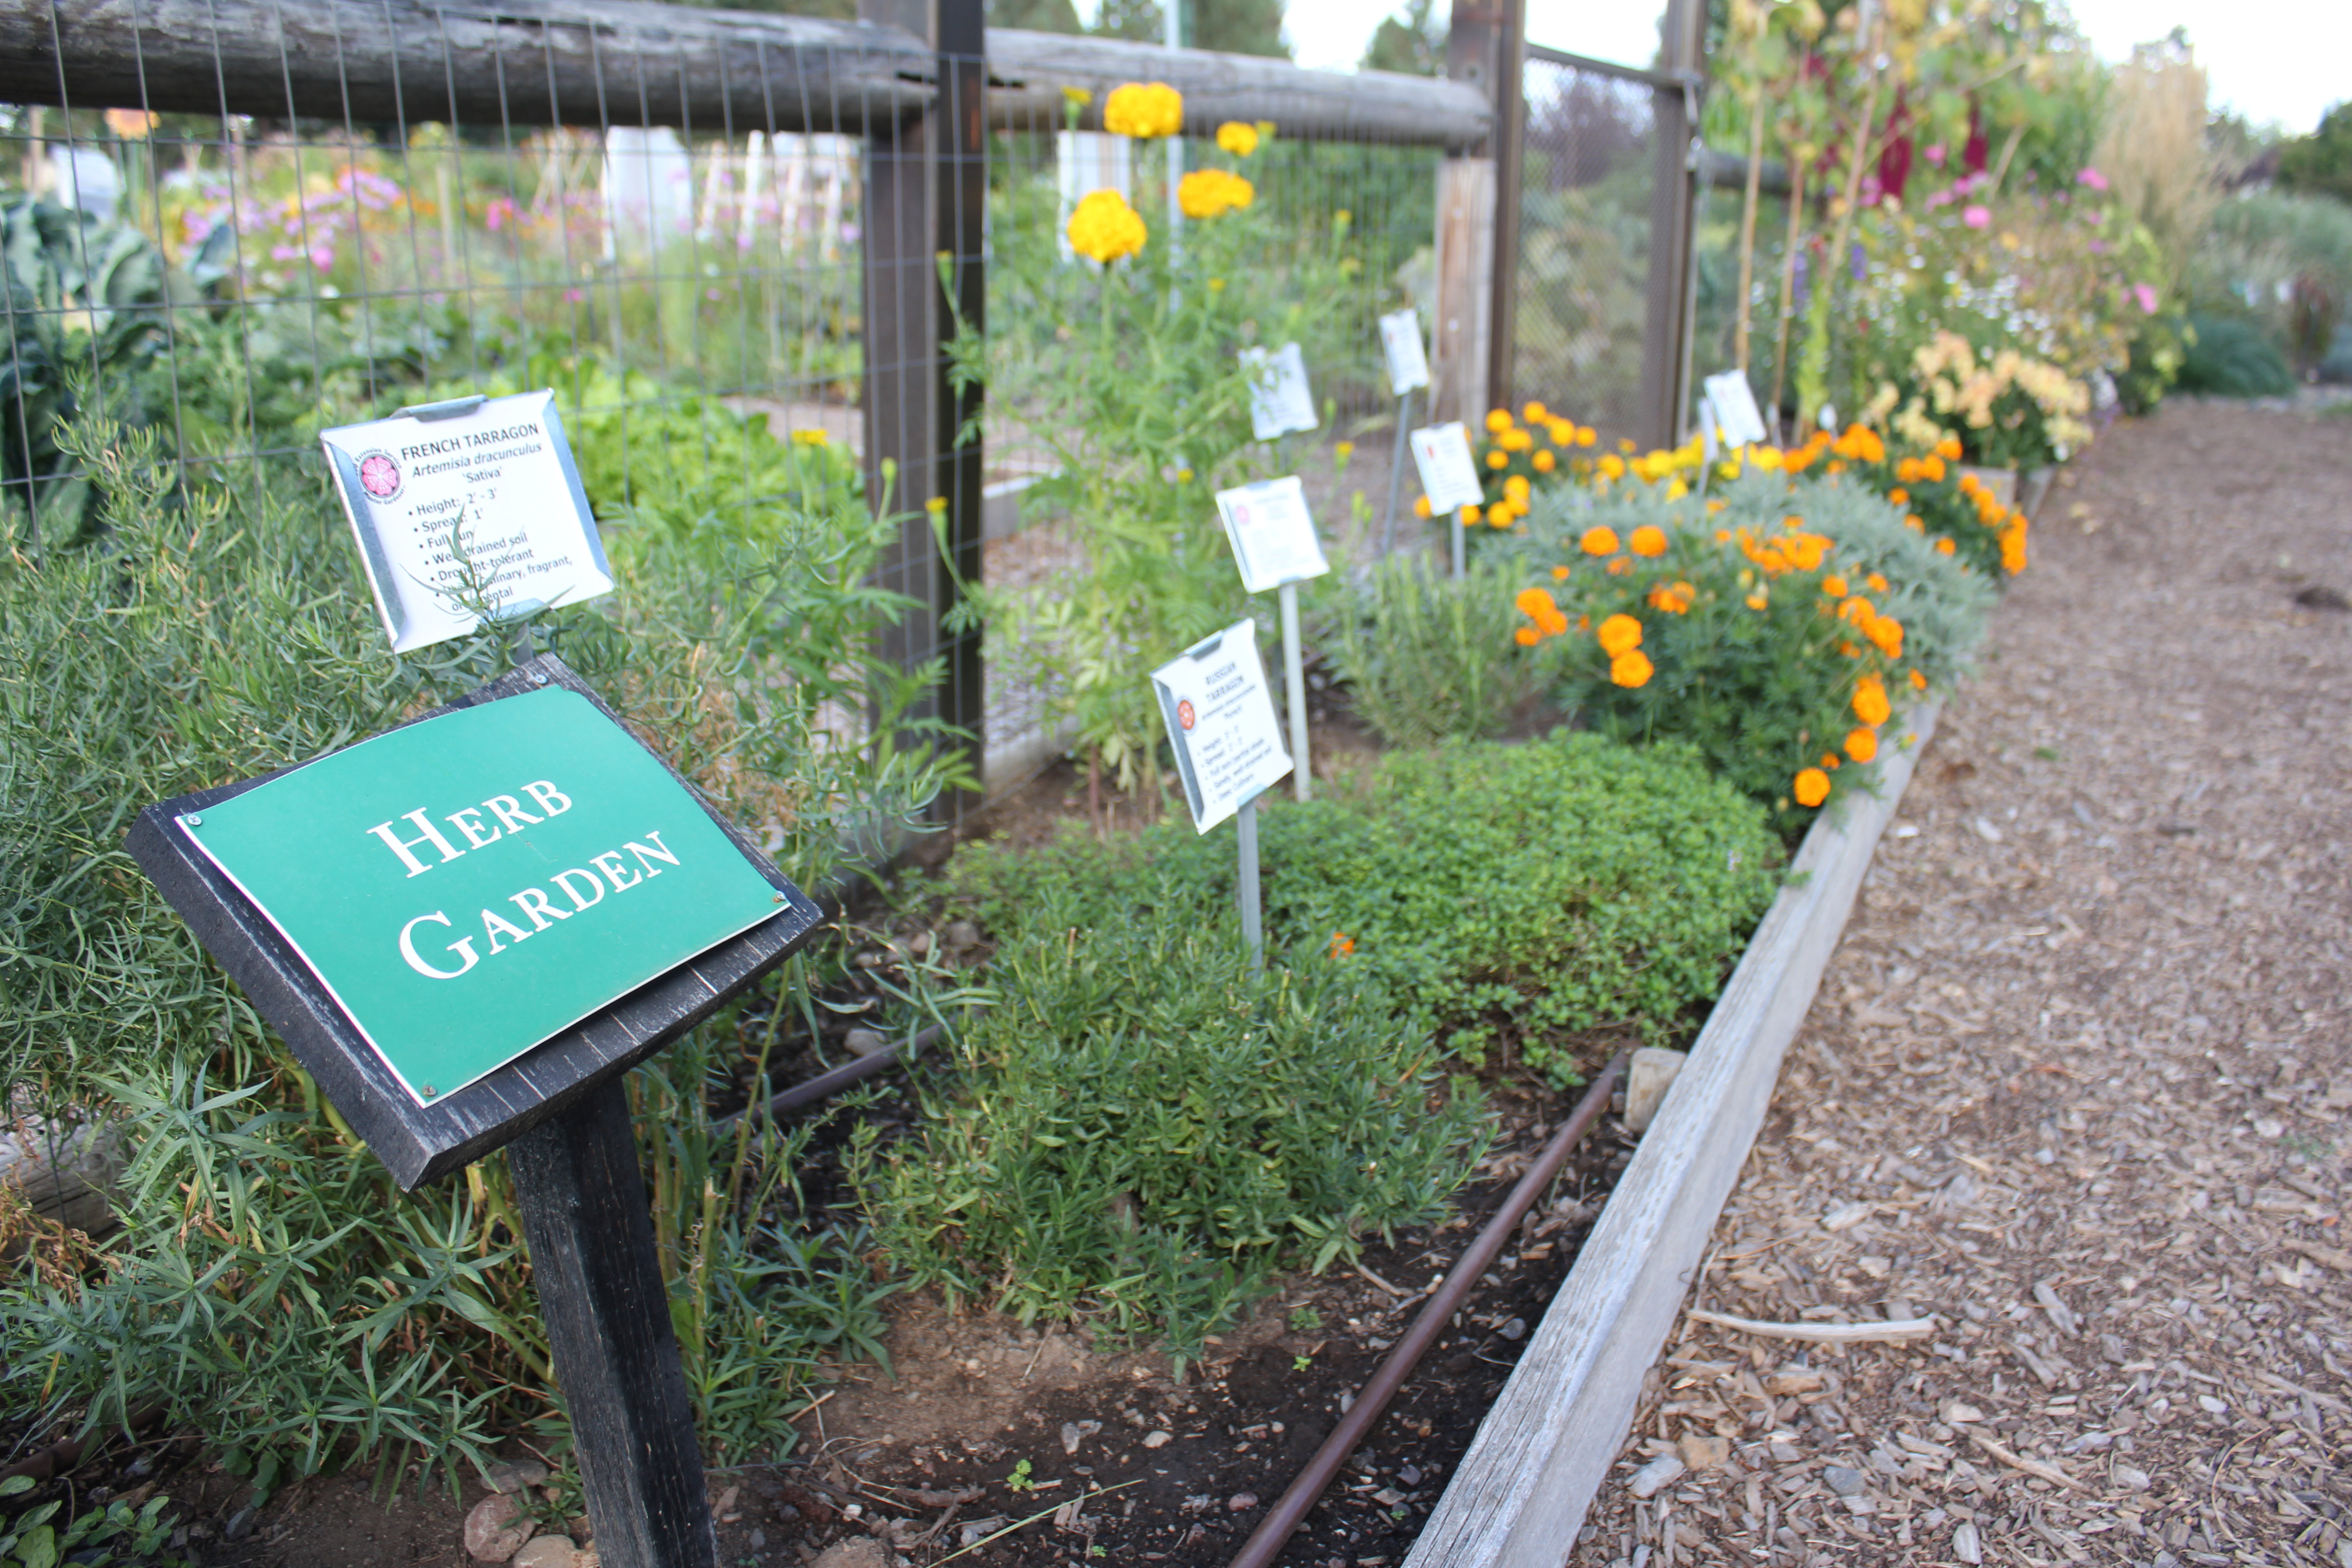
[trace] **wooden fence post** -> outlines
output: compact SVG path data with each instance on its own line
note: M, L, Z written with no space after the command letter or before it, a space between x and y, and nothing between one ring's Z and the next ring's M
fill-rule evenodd
M946 663L940 686L921 711L970 731L975 773L984 751L981 635L977 628L950 633L943 624L960 598L959 582L978 582L982 564L983 462L978 437L958 447L957 436L981 405L982 387L951 385L944 346L957 331L957 310L974 328L983 325L984 281L982 241L986 194L986 73L982 0L860 0L860 18L916 31L933 48L938 90L926 110L869 130L863 253L866 281L865 423L869 495L883 504L886 461L894 468L886 497L901 527L877 574L878 583L916 601L902 621L879 634L886 653L905 668L938 656ZM934 502L944 508L945 555L941 552L930 513ZM969 802L944 798L934 811L950 819Z
M1687 396L1690 268L1695 258L1692 140L1696 132L1696 75L1703 63L1704 0L1668 0L1660 67L1666 75L1680 79L1676 85L1658 87L1654 94L1655 172L1651 202L1651 244L1647 270L1639 440L1647 447L1673 447L1682 427Z

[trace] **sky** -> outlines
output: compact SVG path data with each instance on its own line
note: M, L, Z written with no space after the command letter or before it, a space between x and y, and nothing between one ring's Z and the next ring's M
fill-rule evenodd
M2074 15L2102 58L2119 61L2136 43L2160 38L2176 25L2182 25L2208 72L2211 104L2235 110L2257 124L2276 123L2291 133L2309 132L2330 103L2352 99L2352 0L2071 0ZM1601 58L1639 65L1649 63L1657 44L1655 8L1617 0L1527 0L1529 41ZM1346 69L1357 63L1383 13L1362 0L1289 0L1286 26L1300 65Z

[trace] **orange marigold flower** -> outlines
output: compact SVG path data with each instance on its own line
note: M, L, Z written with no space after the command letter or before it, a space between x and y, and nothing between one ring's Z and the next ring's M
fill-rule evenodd
M1622 478L1628 469L1623 458L1618 454L1611 453L1602 456L1598 461L1599 469L1603 475L1612 479Z
M1915 668L1909 672L1909 680L1916 690L1927 691L1929 682L1922 670Z
M1977 494L1981 487L1981 482L1975 473L1963 473L1958 481L1958 489L1961 494L1973 497Z
M1921 476L1921 469L1917 458L1906 458L1898 461L1895 467L1895 476L1900 482L1906 485L1916 481Z
M1924 478L1931 482L1940 482L1946 476L1946 460L1941 455L1932 455L1921 459L1919 471ZM1952 460L1957 460L1957 451Z
M1339 931L1335 931L1332 935L1330 944L1330 957L1334 959L1352 953L1356 950L1353 939Z
M1579 427L1571 420L1554 418L1547 422L1547 432L1554 446L1564 447L1575 445Z
M1506 478L1504 488L1506 498L1514 502L1525 501L1528 497L1530 492L1530 482L1525 476L1512 475Z
M1599 628L1598 638L1602 650L1613 659L1639 647L1643 640L1643 628L1636 617L1621 613L1612 615L1602 621Z
M1532 465L1538 473L1549 473L1554 470L1557 461L1555 454L1548 449L1536 451L1531 459Z
M1900 621L1891 616L1881 616L1874 618L1862 629L1871 641L1888 658L1899 658L1902 653L1904 628Z
M1938 553L1951 557L1956 552L1956 543L1950 538L1938 538L1934 544Z
M1744 602L1752 610L1762 612L1768 608L1769 601L1766 595L1760 592L1747 596Z
M1425 494L1416 499L1414 505L1415 516L1423 519L1430 519L1433 515L1433 509L1429 497Z
M1846 754L1858 763L1868 763L1874 760L1878 748L1878 736L1874 729L1857 727L1849 732L1844 743Z
M1491 434L1499 435L1512 427L1514 422L1507 409L1496 408L1486 416L1486 427Z
M1632 558L1621 555L1609 560L1606 569L1611 575L1629 575L1635 570L1635 564Z
M1800 805L1808 808L1817 807L1829 797L1831 784L1827 773L1817 768L1805 768L1795 774L1792 787L1794 797Z
M1938 442L1935 449L1936 456L1946 460L1957 462L1961 458L1963 450L1961 443L1956 437L1947 436Z
M1633 531L1628 542L1633 553L1647 558L1654 558L1664 554L1668 547L1667 536L1662 529L1653 525L1643 525Z
M1530 449L1535 442L1531 432L1519 428L1514 428L1502 433L1498 439L1500 445L1507 450L1516 452Z
M1654 674L1654 667L1650 659L1637 648L1626 652L1612 658L1610 672L1612 683L1622 688L1637 689L1646 684Z
M1865 581L1867 586L1871 591L1883 594L1889 590L1888 581L1882 575L1874 572L1868 575Z
M1516 511L1507 501L1496 503L1486 509L1485 520L1488 526L1498 529L1508 528L1516 519Z
M1824 594L1833 597L1843 598L1846 595L1847 585L1845 581L1841 575L1832 574L1822 580L1822 587Z
M1820 765L1824 769L1834 770L1842 765L1840 757L1833 752L1825 752L1822 756Z
M1533 647L1542 639L1538 632L1534 626L1519 626L1514 633L1515 638L1519 646Z
M1899 486L1888 492L1887 500L1897 506L1906 506L1910 499L1909 490Z
M1906 528L1916 531L1925 532L1925 526L1923 519L1916 515L1906 517L1905 521Z
M1876 616L1874 605L1865 597L1857 595L1845 599L1838 610L1839 618L1865 630Z
M1600 556L1613 554L1620 547L1619 537L1613 530L1605 526L1596 526L1586 531L1580 542L1581 550L1588 555Z
M1687 611L1688 603L1677 595L1673 586L1660 584L1654 587L1646 596L1646 602L1653 607L1667 614L1683 614Z
M1551 574L1556 581L1568 581L1570 575L1570 568L1564 564L1552 567Z
M1488 467L1498 469L1507 468L1510 462L1509 453L1499 447L1489 451L1486 459Z
M1538 586L1521 589L1513 601L1519 611L1532 618L1540 618L1547 615L1557 613L1557 602L1548 590Z
M1874 673L1859 680L1850 703L1855 714L1864 724L1874 726L1885 723L1891 716L1891 707L1882 679Z

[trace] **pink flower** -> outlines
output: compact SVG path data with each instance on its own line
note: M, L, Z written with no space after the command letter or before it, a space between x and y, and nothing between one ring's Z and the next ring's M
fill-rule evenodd
M518 213L515 203L509 198L499 197L488 202L485 214L487 226L491 232L498 232L509 222L514 220Z
M2095 167L2086 166L2078 173L2077 179L2079 183L2097 192L2106 192L2110 187L2110 182Z
M1962 219L1965 225L1973 229L1982 229L1990 226L1990 216L1989 209L1982 205L1971 205L1963 209Z
M2143 282L2133 285L2133 293L2145 314L2154 314L2158 308L2158 297L2156 289L2149 284Z
M335 251L330 247L322 244L313 247L308 256L315 268L320 271L331 269L335 260Z
M577 288L566 289L563 297L567 302L577 303L584 301L585 294L583 289Z
M1930 164L1940 167L1945 162L1947 155L1947 149L1944 143L1938 142L1928 146L1923 150L1923 155Z

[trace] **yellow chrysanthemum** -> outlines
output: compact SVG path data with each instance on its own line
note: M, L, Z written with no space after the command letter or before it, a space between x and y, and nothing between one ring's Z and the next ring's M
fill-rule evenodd
M1105 129L1112 133L1139 139L1162 138L1178 134L1181 128L1183 107L1181 92L1167 84L1156 82L1147 84L1129 83L1113 89L1106 101L1103 121Z
M1139 253L1148 239L1148 229L1142 217L1117 190L1106 188L1090 193L1078 203L1067 225L1067 236L1076 253L1107 265L1121 258Z
M1238 157L1247 157L1253 154L1259 143L1259 133L1254 125L1237 121L1228 121L1220 125L1216 133L1216 142L1221 150Z

